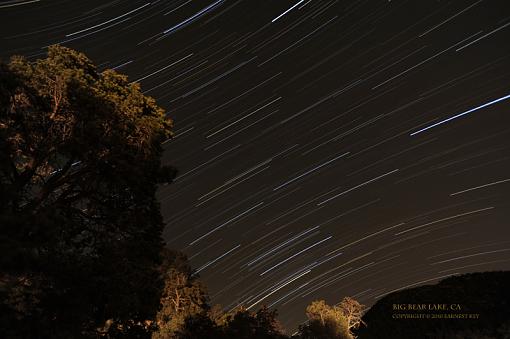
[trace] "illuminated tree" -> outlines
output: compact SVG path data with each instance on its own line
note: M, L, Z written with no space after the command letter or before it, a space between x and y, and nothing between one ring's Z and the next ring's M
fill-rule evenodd
M208 326L205 319L209 310L208 299L205 289L197 278L192 275L192 271L185 256L181 253L165 250L163 254L162 276L164 281L164 287L161 299L161 306L156 318L157 330L153 333L152 338L157 339L171 338L176 336L179 331L184 331L189 338L191 331L190 326L197 326L197 330L204 331ZM186 325L186 332L182 327Z
M359 328L360 325L363 324L362 318L364 310L364 306L354 299L350 297L345 297L335 308L340 310L345 318L346 318L348 330L352 336L352 330Z
M303 339L351 339L352 337L351 333L349 332L348 321L343 311L340 307L327 305L324 300L318 300L311 303L306 309L306 314L308 318L308 322L299 328L299 337Z

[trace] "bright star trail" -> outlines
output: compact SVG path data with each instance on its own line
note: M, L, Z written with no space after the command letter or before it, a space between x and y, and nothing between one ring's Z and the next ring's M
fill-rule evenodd
M174 183L161 187L158 194L166 227L164 237L170 247L183 251L207 286L212 300L229 310L240 304L254 310L265 304L278 309L282 323L291 332L306 319L304 308L314 299L324 299L331 305L349 295L369 306L391 291L430 283L457 273L510 269L510 176L510 6L507 0L401 1L394 0L316 1L183 0L171 1L58 1L1 1L0 57L5 61L15 53L34 59L45 56L45 47L58 42L87 54L101 70L113 68L141 84L142 92L155 98L174 121L174 138L164 142L164 162L180 170Z
M510 99L510 94L508 95L507 95L497 99L471 109L467 111L463 112L451 117L433 124L429 126L412 133L409 135L413 136L420 133L450 121L458 118L467 114L474 112L483 108L486 107L490 106L499 102Z

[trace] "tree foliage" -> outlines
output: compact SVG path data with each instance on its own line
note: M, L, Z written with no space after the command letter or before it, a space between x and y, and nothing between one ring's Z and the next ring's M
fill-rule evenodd
M158 270L163 243L161 233L163 225L155 195L157 184L170 181L174 173L172 169L161 165L161 142L171 136L172 123L152 98L143 95L138 84L130 84L126 77L111 70L99 72L90 60L82 54L63 47L53 46L48 49L48 57L31 62L21 57L14 57L8 65L0 63L0 250L0 291L1 309L0 328L23 328L19 336L80 337L112 323L120 330L138 326L153 315L159 302L160 281Z
M186 326L196 326L200 325L205 328L209 328L207 324L202 326L209 310L208 297L204 287L198 279L192 274L192 270L188 263L187 258L181 253L164 249L163 254L163 263L161 267L162 275L164 282L164 287L162 292L160 309L156 317L157 330L152 335L152 339L162 339L176 337L178 332L182 329L186 321Z
M324 300L318 300L311 303L306 309L306 314L308 318L308 322L299 328L300 338L307 339L324 339L328 338L335 339L349 339L354 338L352 331L360 326L364 308L365 307L352 298L346 297L337 305L331 306L326 304Z
M346 320L349 333L352 335L353 331L359 328L364 323L362 319L365 309L364 305L361 304L356 300L350 297L345 297L337 306L340 310Z
M227 314L224 324L224 338L229 339L242 338L265 339L281 339L285 338L281 324L277 321L277 313L275 310L271 310L264 306L256 312L251 312L247 309L241 308L233 312L233 314Z

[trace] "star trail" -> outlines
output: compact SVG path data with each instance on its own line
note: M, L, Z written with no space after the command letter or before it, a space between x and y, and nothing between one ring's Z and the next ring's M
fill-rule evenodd
M315 298L334 303L349 295L369 306L392 291L428 283L458 273L510 269L510 141L510 5L505 0L451 1L314 0L276 1L231 0L207 1L100 1L0 1L0 57L5 61L15 53L33 59L44 56L47 45L59 43L86 53L102 69L112 68L129 76L130 81L140 83L145 94L153 96L175 122L175 137L164 143L164 162L180 170L174 183L161 187L158 194L166 226L164 237L170 247L183 251L208 287L213 303L221 303L227 311L241 304L254 309L265 303L280 310L282 323L291 330L305 320L304 308Z

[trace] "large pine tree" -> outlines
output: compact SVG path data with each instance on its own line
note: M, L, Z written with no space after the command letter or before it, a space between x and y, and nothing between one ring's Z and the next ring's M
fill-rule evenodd
M68 338L87 337L101 328L114 326L119 333L138 326L142 328L144 319L153 319L159 304L159 294L163 285L158 273L163 242L161 236L163 225L155 194L158 183L171 181L174 170L161 165L161 142L171 136L171 122L152 98L143 95L138 84L128 82L127 78L111 70L99 72L90 60L82 54L63 47L49 47L47 57L32 62L17 56L8 64L0 64L0 325L6 337Z

